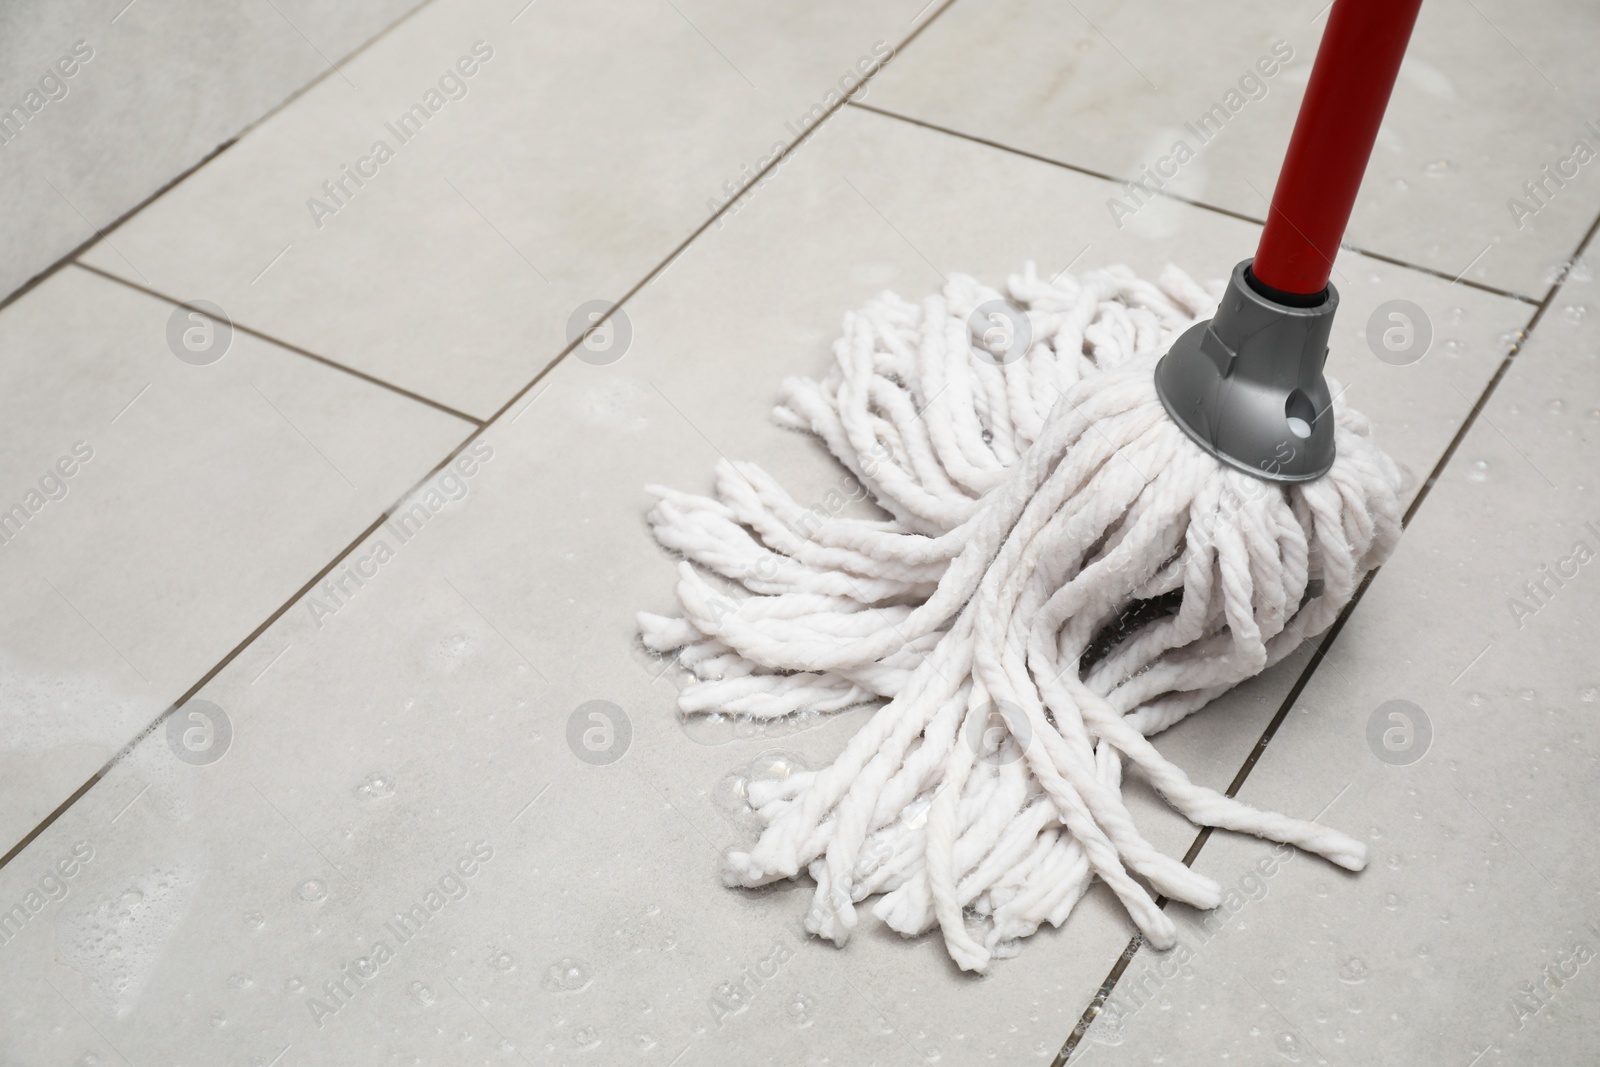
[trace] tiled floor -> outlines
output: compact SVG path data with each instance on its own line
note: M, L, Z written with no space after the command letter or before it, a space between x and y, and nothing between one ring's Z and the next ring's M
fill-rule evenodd
M1600 200L1586 169L1520 233L1496 212L1580 124L1589 14L1551 9L1528 25L1485 3L1429 7L1337 281L1344 305L1329 367L1410 473L1407 537L1320 657L1307 649L1158 739L1198 780L1369 836L1376 862L1359 876L1225 834L1202 838L1151 794L1131 801L1151 840L1238 890L1217 916L1178 912L1185 944L1165 957L1138 946L1116 901L1100 891L983 980L957 973L936 943L866 930L841 952L799 933L805 889L734 894L716 880L721 850L746 833L712 801L718 778L774 747L824 762L862 718L855 712L799 733L680 728L668 673L634 642L632 613L670 604L672 570L645 530L646 482L703 488L719 455L758 460L807 500L839 477L821 450L768 418L779 379L821 369L841 314L885 287L920 296L956 268L994 282L1019 266L1179 265L1218 278L1252 249L1267 187L1321 26L1318 7L1049 6L1033 0L811 5L757 15L725 0L632 4L434 0L350 64L355 86L328 78L0 314L3 507L82 445L93 453L0 553L1 622L0 905L28 917L0 943L0 1064L868 1063L1164 1063L1582 1062L1600 1009L1600 903L1584 841L1595 833L1596 594L1575 542L1600 552L1600 508L1592 504L1600 402L1592 272L1580 261ZM1296 56L1200 158L1181 193L1117 220L1106 202L1158 132L1197 111L1279 38ZM468 88L317 226L305 203L480 40ZM796 138L806 114L881 41L899 48L859 105L836 108L747 199L708 223L722 186ZM1435 332L1428 356L1403 368L1377 360L1364 341L1366 318L1394 297L1420 304ZM620 707L632 734L623 759L600 767L573 758L567 720L591 699ZM632 338L614 363L562 357L579 306L627 296L613 334ZM182 347L191 312L173 300L219 304L235 322L223 356ZM1411 701L1412 748L1383 748L1392 700ZM393 925L432 891L440 905L420 931ZM776 969L732 1003L724 984Z

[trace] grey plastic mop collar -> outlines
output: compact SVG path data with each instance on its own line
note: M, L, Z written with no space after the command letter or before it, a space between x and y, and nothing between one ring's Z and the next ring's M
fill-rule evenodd
M1169 415L1206 451L1229 465L1268 481L1293 483L1315 480L1332 467L1335 451L1331 399L1323 371L1339 295L1330 283L1321 304L1300 308L1275 301L1257 291L1245 274L1252 260L1237 264L1214 317L1183 332L1155 369L1155 387Z

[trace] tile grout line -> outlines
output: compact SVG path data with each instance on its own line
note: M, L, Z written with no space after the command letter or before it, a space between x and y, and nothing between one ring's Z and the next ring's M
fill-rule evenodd
M121 759L231 663L394 514L394 510L432 476L444 468L559 366L583 341L583 335L573 339L498 409L481 421L458 415L475 425L471 432L303 585L108 760L75 791L0 858L0 870L4 868L90 790ZM728 200L621 297L591 328L598 327L674 263L693 242L744 197L740 195ZM887 63L881 60L859 83L854 90L829 109L752 178L747 188L785 161L849 101L851 95L864 89ZM931 14L893 49L890 60L958 1L944 0ZM294 347L234 322L232 327L358 376L366 377L338 363ZM171 299L111 275L105 276L170 303ZM105 273L86 264L76 265L97 274ZM424 0L407 18L432 0ZM375 383L402 391L374 378ZM442 405L416 397L444 410Z
M847 102L854 108L907 124L919 127L1120 186L1128 180L1113 175L889 110L852 99ZM1382 262L1411 270L1536 307L1540 301L1526 295L1457 276L1348 243L1341 242L1339 247ZM1208 202L1188 198L1158 189L1155 194L1166 199L1258 226L1265 226L1264 220Z
M423 395L328 357L323 356L263 331L247 326L228 318L227 323L233 330L271 344L294 354L427 406L475 426L482 426L485 421ZM210 316L209 312L188 302L177 299L150 287L137 283L81 261L73 261L70 265L163 302Z
M1563 268L1520 332L1520 339L1513 343L1400 520L1403 529L1408 526L1446 468L1546 312L1567 281L1572 267L1583 255L1600 229L1600 216L1595 218ZM1350 601L1320 641L1298 678L1224 793L1227 797L1235 797L1304 689L1381 568L1368 572ZM1137 932L1128 942L1050 1066L1063 1067L1076 1050L1144 941ZM1212 835L1212 827L1202 827L1181 861L1190 867ZM1164 908L1168 900L1162 896L1157 905Z
M1443 271L1418 264L1356 245L1341 244L1340 247L1377 261L1429 275L1452 284L1457 284L1489 294L1512 300L1536 308L1541 304L1539 300L1527 295L1481 282L1476 282L1459 275L1451 275Z
M238 137L230 137L213 148L202 157L103 228L97 229L93 235L74 247L57 260L23 282L0 300L0 312L71 264L97 244L109 233L181 183L236 143Z
M334 72L330 69L324 71L294 91L277 104L208 151L203 157L187 167L134 205L55 261L0 298L0 311L85 254L108 235L212 161L248 134L272 118L330 76ZM340 64L356 58L433 1L424 0L339 59Z

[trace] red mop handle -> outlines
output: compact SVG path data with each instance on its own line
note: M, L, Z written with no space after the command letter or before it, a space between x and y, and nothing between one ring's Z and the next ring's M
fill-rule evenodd
M1335 0L1321 41L1251 269L1254 278L1271 289L1304 297L1319 294L1325 289L1422 0Z

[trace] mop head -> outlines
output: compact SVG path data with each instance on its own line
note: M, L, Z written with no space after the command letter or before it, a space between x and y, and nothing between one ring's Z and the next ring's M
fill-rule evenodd
M660 544L681 555L677 617L639 614L643 642L693 673L679 699L682 716L721 714L765 721L881 704L829 767L750 780L747 800L765 826L755 844L726 853L725 882L746 888L808 875L817 886L806 928L842 946L859 920L856 905L874 896L873 914L904 936L940 928L949 954L962 968L981 972L1046 922L1059 926L1098 874L1154 947L1171 947L1176 930L1151 891L1207 910L1221 902L1220 886L1144 841L1120 795L1125 760L1189 821L1294 844L1353 871L1365 866L1365 845L1319 824L1259 810L1192 782L1147 740L1332 625L1368 571L1382 563L1400 536L1400 474L1361 415L1335 402L1337 460L1327 475L1306 484L1273 484L1226 466L1203 451L1167 416L1153 386L1153 367L1180 331L1213 313L1222 284L1205 289L1171 266L1154 285L1121 267L1045 280L1031 266L1008 281L1009 304L1025 312L1032 343L1011 361L975 349L969 319L1001 294L961 275L918 305L886 293L846 319L826 378L786 380L778 420L816 435L891 519L863 520L800 504L751 463L719 462L714 499L658 487L649 520Z

